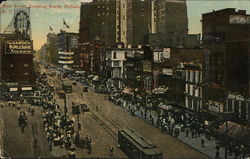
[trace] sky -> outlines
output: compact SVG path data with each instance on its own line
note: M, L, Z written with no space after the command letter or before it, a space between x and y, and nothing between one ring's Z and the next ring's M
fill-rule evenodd
M65 31L74 32L79 32L80 8L81 2L90 1L92 0L24 0L26 1L20 0L19 1L13 0L9 0L0 4L1 12L1 17L0 22L1 28L1 32L3 32L11 20L13 16L14 11L14 7L22 7L19 5L30 5L34 7L41 7L39 8L31 8L31 18L32 34L32 38L34 42L34 49L36 50L40 49L41 46L46 43L46 36L49 31L49 26L53 27L53 32L58 33L63 27L63 19L65 19L65 22L71 27ZM189 33L194 34L201 33L201 15L204 13L210 12L213 10L218 10L226 8L235 8L241 10L247 10L247 14L250 14L250 0L187 0L187 4L189 25ZM68 8L64 5L73 6L77 8ZM57 8L59 4L62 8ZM6 6L10 4L12 6ZM49 7L53 6L53 8Z

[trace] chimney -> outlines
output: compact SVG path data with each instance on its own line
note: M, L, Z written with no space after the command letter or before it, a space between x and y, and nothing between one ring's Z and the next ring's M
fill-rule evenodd
M238 10L238 13L242 15L245 15L246 14L246 10Z

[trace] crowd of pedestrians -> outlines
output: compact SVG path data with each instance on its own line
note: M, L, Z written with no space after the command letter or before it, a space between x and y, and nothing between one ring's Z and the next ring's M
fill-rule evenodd
M209 125L205 122L204 118L202 118L196 114L178 110L173 109L157 111L152 110L152 107L145 107L145 102L139 101L134 102L134 97L128 98L126 95L125 99L123 94L116 91L107 95L109 100L114 103L120 106L126 110L132 114L130 115L136 115L157 127L164 133L169 134L177 139L181 132L184 133L186 138L200 140L200 148L206 150L206 141L214 140L217 141L216 147L214 147L214 158L221 158L221 148L227 146L228 150L228 155L232 158L243 158L250 154L247 150L249 150L242 144L236 143L232 141L229 142L230 145L225 145L228 143L222 143L221 138L220 140L221 134L216 133L216 129L215 125L216 121L213 122L213 124ZM151 103L147 103L148 105L152 105L152 101ZM161 104L160 101L158 107Z

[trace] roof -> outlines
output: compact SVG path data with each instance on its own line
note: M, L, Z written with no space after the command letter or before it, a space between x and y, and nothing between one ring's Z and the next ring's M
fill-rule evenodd
M157 147L147 140L140 135L138 135L135 131L128 129L123 129L118 131L124 136L139 149L145 153L145 154L149 155L162 154L162 151Z

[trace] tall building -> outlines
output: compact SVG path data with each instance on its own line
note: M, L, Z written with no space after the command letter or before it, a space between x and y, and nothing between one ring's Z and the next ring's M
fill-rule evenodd
M95 61L97 59L93 59L92 53L91 50L95 44L94 44L97 38L104 47L109 47L114 45L116 41L116 0L94 0L91 2L85 2L81 3L80 20L79 38L79 42L80 66L88 73L92 72L91 71L91 67L92 67L91 61ZM96 55L96 51L94 54Z
M186 0L160 0L156 1L152 1L151 10L151 25L152 31L149 33L148 42L151 46L161 47L161 48L165 47L178 48L176 47L191 48L199 48L200 46L199 42L200 38L201 37L197 34L188 34L188 24L187 9Z
M159 0L158 2L157 9L158 7L157 16L157 32L163 34L188 34L188 26L187 9L186 0Z
M58 63L59 56L58 54L57 47L57 43L58 39L57 34L53 33L48 33L47 36L47 43L42 47L46 47L44 48L42 48L42 53L47 53L45 54L46 56L46 61L52 64L53 64L57 65Z
M126 20L127 24L127 44L132 45L139 45L146 44L148 40L147 39L148 34L150 33L151 27L150 28L151 20L150 14L151 8L151 0L144 1L142 0L127 0L127 16Z
M59 56L58 63L63 67L77 67L78 53L78 46L79 34L77 33L66 32L61 30L60 33L57 34L57 48Z
M204 81L205 85L204 96L209 109L213 111L221 112L226 111L232 111L226 109L226 97L229 92L236 92L240 94L245 98L249 98L249 52L250 44L249 46L250 36L250 15L247 15L245 10L239 10L237 11L233 8L221 9L223 10L214 11L202 15L203 46L204 50Z
M98 37L103 42L105 46L111 46L115 44L116 38L116 0L94 0L91 2L83 2L81 5L80 17L79 42L81 43L92 42Z

